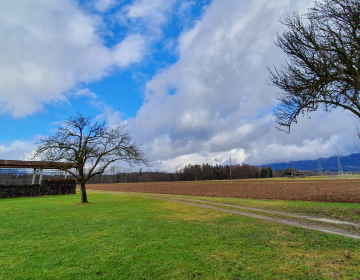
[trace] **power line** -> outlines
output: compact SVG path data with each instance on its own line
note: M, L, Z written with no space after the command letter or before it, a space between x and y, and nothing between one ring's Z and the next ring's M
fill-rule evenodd
M344 173L342 169L342 168L338 152L337 145L335 145L336 149L337 156L338 170L338 175L343 175Z
M231 155L230 158L230 176L231 182L232 184L232 180L231 169Z
M296 177L296 173L294 165L294 162L292 162L292 172L291 173L292 179L295 179Z
M323 175L322 174L322 171L321 162L319 154L318 149L316 150L317 152L318 164L318 168L319 176Z

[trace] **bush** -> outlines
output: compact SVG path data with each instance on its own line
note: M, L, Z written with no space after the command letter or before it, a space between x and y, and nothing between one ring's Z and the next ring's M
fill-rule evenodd
M72 194L76 194L76 180L72 179L43 179L41 185L37 184L29 185L30 184L22 185L0 185L0 198L5 198L26 197L33 197L47 195L59 195Z

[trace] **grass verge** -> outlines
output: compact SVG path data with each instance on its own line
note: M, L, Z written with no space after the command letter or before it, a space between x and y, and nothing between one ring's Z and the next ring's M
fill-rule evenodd
M360 203L349 203L327 202L299 201L273 200L265 200L241 198L219 197L190 196L176 195L162 195L165 196L191 198L204 201L214 202L246 207L268 210L279 211L302 215L314 216L324 218L338 219L351 222L360 223Z
M139 197L94 193L89 193L89 204L81 205L79 195L7 199L0 199L0 279L262 279L331 279L335 277L343 279L356 279L360 277L360 244L357 240L268 222L264 221L171 202Z

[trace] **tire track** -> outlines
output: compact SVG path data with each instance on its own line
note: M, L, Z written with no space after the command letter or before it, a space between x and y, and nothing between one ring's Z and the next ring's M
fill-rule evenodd
M190 201L204 203L215 205L228 207L240 209L266 213L279 215L297 218L310 220L317 221L325 222L329 223L336 224L348 225L356 227L360 227L360 224L353 223L351 222L338 220L323 218L319 218L303 215L301 215L285 212L269 210L254 208L240 206L229 204L220 203L194 199L168 196L164 196L172 199Z
M264 220L271 222L283 224L312 230L320 231L326 233L338 235L351 238L360 240L360 235L346 230L322 225L316 225L304 222L283 218L277 218L235 210L227 209L214 206L195 203L193 202L198 202L211 204L219 206L223 206L236 208L246 210L256 211L261 212L280 215L297 218L307 219L317 221L323 221L323 220L316 218L288 213L284 212L265 210L254 208L244 207L227 204L218 203L214 202L208 202L201 200L173 197L149 195L131 193L115 192L110 193L115 193L148 198L180 203L189 205L213 210L220 211L243 216ZM330 221L336 221L335 219ZM355 224L353 225L360 226Z

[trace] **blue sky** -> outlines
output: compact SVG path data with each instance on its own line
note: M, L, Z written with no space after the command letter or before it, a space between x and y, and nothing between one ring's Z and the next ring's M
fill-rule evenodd
M152 170L172 171L188 163L224 164L231 155L235 163L265 164L291 160L314 159L318 148L321 157L334 156L336 143L342 155L358 152L353 120L348 114L335 109L330 115L320 111L311 115L311 119L301 118L289 134L277 131L271 111L276 104L276 88L269 85L267 66L278 65L286 58L273 43L277 33L284 29L278 20L295 11L305 12L313 3L309 0L131 0L124 1L106 0L81 1L69 0L38 0L14 2L6 0L0 2L0 147L0 159L26 159L32 152L36 138L51 134L68 116L81 112L98 120L106 120L109 124L126 123L133 137L141 144L146 155L153 159Z

